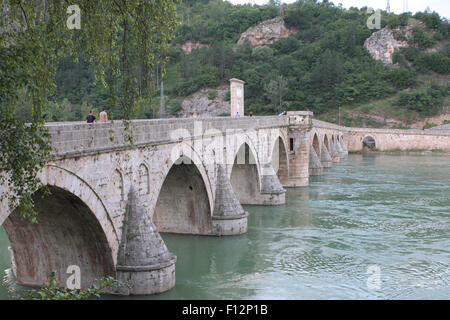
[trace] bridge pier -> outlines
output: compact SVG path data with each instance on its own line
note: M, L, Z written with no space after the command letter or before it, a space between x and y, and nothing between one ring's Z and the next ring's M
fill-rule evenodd
M309 170L309 174L310 176L315 175L322 175L323 173L323 167L312 145L310 147Z
M227 171L224 165L217 165L217 173L216 192L213 216L212 217L212 234L217 236L234 235L242 234L247 232L247 219L248 215L242 207L234 192L229 178L226 173Z
M344 159L346 156L346 155L343 149L342 148L340 141L336 139L335 142L336 150L338 155L340 159Z
M325 144L322 144L321 157L321 163L324 168L327 168L332 167L333 163L331 156L326 147Z
M138 194L132 185L129 193L126 211L124 217L121 240L119 249L116 269L117 279L128 283L129 288L121 288L112 293L123 295L147 295L161 293L172 289L175 285L175 268L176 256L170 253L152 221L149 215L141 204Z
M312 112L307 112L289 111L287 114L289 118L289 129L288 133L289 141L289 178L285 187L294 187L307 186L309 183L309 163L310 141L310 132L312 125Z
M331 140L330 145L330 155L332 159L333 162L339 162L340 160L339 155L336 149L335 142L334 144Z
M285 204L286 200L285 199L285 193L286 191L281 184L279 179L274 170L271 164L262 167L261 186L261 192L263 200L263 205L280 205Z
M349 156L348 155L348 150L343 139L340 139L339 142L341 146L341 148L343 152L345 157Z

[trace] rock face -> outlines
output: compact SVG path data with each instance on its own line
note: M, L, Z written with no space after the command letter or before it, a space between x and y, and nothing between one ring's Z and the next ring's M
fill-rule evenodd
M182 109L177 116L180 117L191 117L195 116L201 118L218 116L222 114L230 114L230 101L225 101L225 97L229 89L229 85L224 84L215 89L207 88L202 89L190 95L184 99L181 105ZM211 100L208 96L208 91L216 91L216 97Z
M264 21L254 27L249 28L248 30L243 33L238 41L239 45L243 44L247 41L249 41L251 46L257 46L266 44L270 44L277 40L281 38L287 37L298 32L298 30L292 29L287 28L282 17L278 17L273 19Z
M391 65L393 64L392 60L393 54L396 50L402 47L408 47L408 41L413 35L413 30L414 26L418 25L424 28L424 23L414 19L410 19L407 26L401 26L397 28L393 29L386 27L378 31L373 33L370 37L365 40L364 46L369 52L374 59L381 61L386 65Z
M192 52L192 50L194 50L203 47L210 47L210 45L209 44L205 44L198 42L193 42L190 40L189 40L181 46L181 48L185 54L188 54Z
M374 33L365 41L364 46L369 52L374 59L382 61L385 65L392 65L392 57L394 52L401 47L407 47L408 45L406 41L399 41L395 39L393 30L386 27Z

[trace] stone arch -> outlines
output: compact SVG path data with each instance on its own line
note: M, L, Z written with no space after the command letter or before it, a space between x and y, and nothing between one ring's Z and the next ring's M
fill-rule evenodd
M249 135L243 133L236 136L238 140L236 142L234 146L233 152L231 153L232 157L227 159L227 163L231 165L231 169L228 174L231 176L233 166L237 158L243 161L246 161L243 157L245 153L243 151L242 146L246 144L252 156L251 160L251 164L255 164L257 169L258 175L258 180L260 180L261 174L261 167L260 154L255 146L254 142L252 140ZM264 150L261 151L264 152ZM265 148L260 148L263 149ZM271 150L273 149L268 149Z
M272 150L272 166L279 180L282 185L286 185L288 183L289 175L289 163L286 143L280 134L275 140Z
M314 133L313 139L312 141L312 145L319 159L321 159L321 154L320 141L318 137L317 133Z
M141 163L138 169L138 178L137 176L138 184L138 192L143 195L145 194L149 194L150 192L150 179L149 170L146 164L145 163Z
M42 189L36 191L33 196L38 221L37 225L21 218L17 208L3 215L2 220L12 248L12 268L19 284L39 286L48 281L49 272L56 269L56 277L60 283L65 284L69 275L66 270L71 264L80 267L81 275L81 287L86 288L93 284L93 280L106 276L115 276L115 268L119 239L106 208L97 194L86 182L74 174L64 169L54 166L46 166L41 172L40 177L44 185L48 186L51 194L44 197Z
M362 140L362 150L371 150L376 148L376 139L371 135L365 135Z
M205 179L205 173L203 166L199 165L189 157L181 155L168 169L163 182L159 190L156 203L153 214L153 220L159 232L187 234L210 234L212 229L212 221L213 199L211 195L209 179Z
M328 138L328 136L326 133L324 136L324 142L323 142L325 146L326 147L328 152L330 153L330 142Z

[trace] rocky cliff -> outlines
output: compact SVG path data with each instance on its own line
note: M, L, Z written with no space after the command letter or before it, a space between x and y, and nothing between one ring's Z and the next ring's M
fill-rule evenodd
M183 110L179 112L177 116L180 117L197 117L201 118L206 117L211 117L218 116L224 114L230 114L230 101L225 101L227 93L229 90L229 85L225 84L213 89L209 88L205 88L198 91L190 95L183 100L181 105ZM210 93L216 93L213 98Z
M181 46L182 51L186 54L193 52L191 51L202 47L210 47L210 45L209 44L205 44L198 42L193 42L190 40L186 42Z
M262 22L256 26L250 28L242 34L239 40L238 39L238 44L243 44L248 40L251 46L257 46L267 44L271 44L278 39L281 38L287 37L298 32L298 30L290 29L286 26L282 17L278 17L273 19L267 20Z
M408 41L413 35L413 29L416 24L424 28L424 23L411 18L407 25L392 29L388 27L385 27L378 31L373 33L370 37L366 39L364 46L369 52L374 59L381 61L386 65L393 65L392 57L394 52L402 47L409 47Z

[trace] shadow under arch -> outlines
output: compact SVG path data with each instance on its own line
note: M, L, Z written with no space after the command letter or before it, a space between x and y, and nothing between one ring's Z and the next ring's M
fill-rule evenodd
M22 218L17 208L5 219L3 226L8 236L12 251L12 269L19 284L34 286L40 286L47 282L49 273L55 269L58 281L64 285L70 275L66 273L69 266L74 265L80 267L80 274L81 288L89 288L97 278L115 276L115 251L110 244L99 220L85 202L72 192L56 186L48 185L51 195L43 197L43 189L34 192L33 198L35 205L35 209L38 213L38 223L32 223Z
M369 135L368 135L364 137L362 141L362 150L364 151L376 149L376 141L374 137Z
M260 189L261 184L260 177L260 173L255 152L252 149L247 142L243 142L240 146L236 154L232 168L230 180L234 191L241 204L259 204L258 200L261 194Z
M328 152L330 153L330 144L327 134L325 134L324 137L324 144Z
M312 145L316 154L318 157L318 159L321 159L321 151L319 139L317 133L314 133L314 135Z
M272 152L272 166L279 180L282 185L286 185L288 183L289 175L289 166L288 155L285 141L279 135L274 144Z
M178 160L173 163L166 175L158 196L153 215L153 221L157 228L158 232L165 233L192 234L199 234L206 235L211 234L212 228L212 216L210 199L205 182L201 173L196 164L188 156L181 156Z

